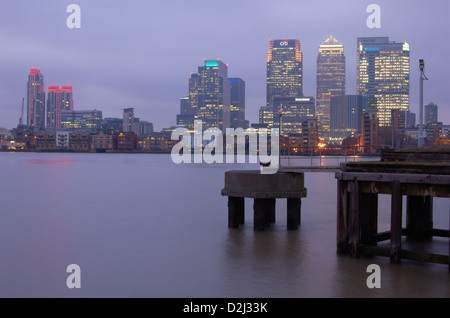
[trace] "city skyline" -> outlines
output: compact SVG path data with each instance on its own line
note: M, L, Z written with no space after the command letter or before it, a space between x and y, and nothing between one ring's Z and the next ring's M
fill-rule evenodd
M15 128L19 120L21 101L25 97L26 87L24 79L32 66L44 72L44 82L46 86L62 84L72 86L76 92L77 109L102 109L105 117L121 117L123 108L132 107L138 110L141 116L154 123L157 130L174 125L179 109L179 98L186 95L186 81L200 58L225 60L235 74L246 80L246 118L251 123L258 123L258 109L266 104L266 63L268 43L272 39L299 39L303 54L303 95L315 97L315 76L317 48L329 35L335 36L346 49L346 94L356 94L356 37L385 36L399 42L407 41L411 46L410 111L418 113L419 61L423 57L426 65L425 71L429 80L425 82L424 104L435 103L439 106L439 121L449 122L450 114L445 89L449 82L449 68L445 63L444 52L448 51L449 43L439 43L439 51L433 46L449 24L441 7L448 6L447 2L437 1L422 7L422 1L377 2L381 8L381 29L369 29L366 24L368 2L355 3L344 8L334 2L322 1L315 3L284 1L241 1L227 1L208 6L201 6L207 1L184 2L171 0L163 2L116 2L106 5L101 1L78 1L82 11L81 29L67 29L65 8L69 3L57 3L45 1L4 3L0 14L0 40L8 44L0 54L2 60L8 62L0 73L0 127ZM219 5L223 6L223 15L234 13L235 24L231 24L216 34L193 21L200 16L211 22L220 16L216 9ZM37 40L28 33L30 14L38 14L43 17L36 27L44 33L53 32L54 36ZM419 25L413 18L419 9L427 23ZM145 34L147 45L137 40ZM245 22L251 13L252 23ZM311 24L322 16L321 23Z

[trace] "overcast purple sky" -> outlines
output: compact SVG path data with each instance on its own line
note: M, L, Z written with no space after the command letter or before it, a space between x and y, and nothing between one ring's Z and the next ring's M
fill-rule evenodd
M450 125L449 93L450 87L450 40L450 1L414 1L272 0L102 0L28 0L0 1L0 127L13 128L18 124L22 98L26 98L27 75L31 66L40 69L44 76L45 87L52 85L73 85L75 110L101 109L104 117L121 117L123 108L134 107L136 117L153 122L156 130L174 125L179 108L179 98L187 94L189 76L206 59L219 58L229 65L229 77L240 77L246 81L246 117L251 123L258 122L258 108L265 104L266 58L270 39L299 39L304 56L304 95L315 97L315 71L318 46L332 33L344 46L347 63L347 95L356 93L356 37L361 36L389 36L390 40L398 42L408 41L411 47L410 108L414 113L419 111L419 82L418 59L424 59L429 80L425 82L424 103L433 102L439 104L439 120ZM366 26L366 8L371 2L381 6L381 29L371 29ZM81 29L68 29L66 7L73 2L81 7Z

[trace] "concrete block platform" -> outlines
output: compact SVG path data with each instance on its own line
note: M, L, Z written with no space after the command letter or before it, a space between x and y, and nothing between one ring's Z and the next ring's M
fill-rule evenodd
M225 185L221 192L222 196L228 196L228 228L238 228L240 224L244 224L245 205L244 202L245 198L254 198L254 230L263 231L275 222L275 213L276 199L281 198L287 199L287 229L292 230L297 229L301 222L301 198L306 197L307 191L304 185L304 173L292 172L278 172L274 174L261 174L259 170L234 170L225 172Z

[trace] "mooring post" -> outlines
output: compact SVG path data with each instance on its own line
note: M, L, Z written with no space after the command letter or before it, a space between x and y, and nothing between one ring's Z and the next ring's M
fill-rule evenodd
M356 179L350 183L351 188L350 199L350 211L349 234L349 241L350 253L352 257L358 257L360 248L360 196L361 196L359 183Z
M235 197L229 196L228 199L228 227L231 228L238 228L240 224L244 224L245 204L244 200L246 199L242 197Z
M407 234L408 238L416 239L420 240L432 237L433 223L433 198L430 196L407 196L407 203L406 224Z
M287 229L290 230L296 230L300 224L301 222L301 199L299 198L288 198L287 201Z
M401 185L398 180L394 180L391 184L392 185L391 196L391 228L390 251L390 263L401 264L401 250L402 228L402 200Z

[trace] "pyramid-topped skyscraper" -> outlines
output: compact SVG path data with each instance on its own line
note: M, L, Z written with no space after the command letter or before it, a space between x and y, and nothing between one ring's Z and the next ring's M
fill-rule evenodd
M318 120L319 130L319 137L327 139L330 135L330 101L331 97L345 95L345 63L344 46L331 35L319 46L317 61L316 86L316 112Z

